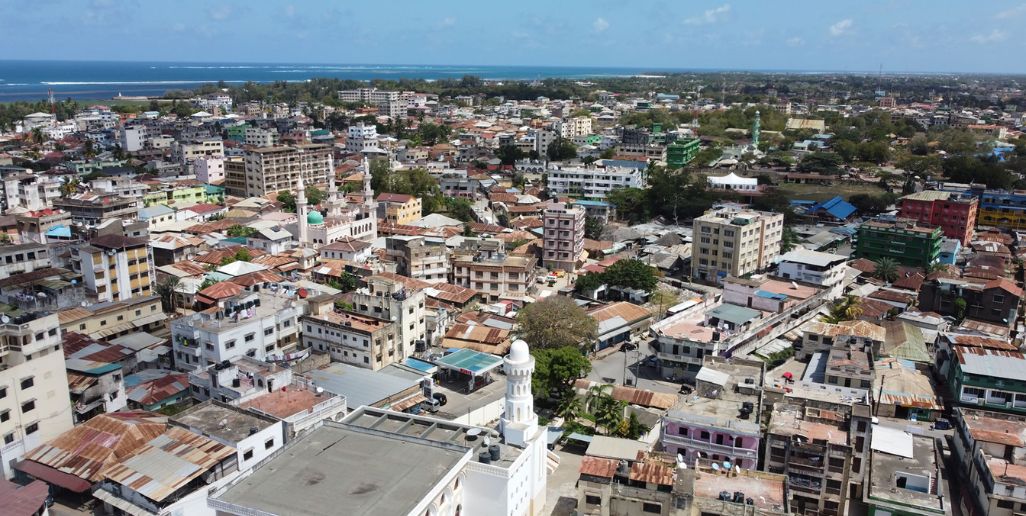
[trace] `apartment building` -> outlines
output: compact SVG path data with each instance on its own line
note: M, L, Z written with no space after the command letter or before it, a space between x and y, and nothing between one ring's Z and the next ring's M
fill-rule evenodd
M801 328L802 340L795 345L795 357L800 360L805 360L818 353L827 353L836 346L846 349L854 349L864 351L877 351L886 339L886 330L882 327L866 321L857 320L853 321L844 321L834 324L815 320L807 323Z
M580 116L570 118L565 120L561 120L554 123L554 130L558 132L561 138L566 139L570 139L591 134L592 132L592 121L591 117Z
M144 238L135 238L116 235L102 235L71 248L72 269L82 274L82 279L88 296L100 302L123 301L135 296L148 296L152 294L153 270L148 250L148 240Z
M378 148L378 136L376 126L372 124L366 124L359 122L349 127L347 131L346 150L349 153L359 153L365 150Z
M395 348L395 356L404 358L411 355L417 348L426 342L426 330L425 291L408 287L403 282L384 276L371 276L365 279L366 287L355 291L352 295L353 313L392 322L397 325L397 342Z
M505 254L504 243L497 239L465 238L459 247L454 251L452 259L453 277L453 284L478 291L483 299L493 302L503 299L522 300L529 295L535 280L536 259L529 256L514 256Z
M971 195L945 191L923 191L907 195L901 198L898 204L899 208L899 217L915 220L920 224L927 227L934 226L939 226L944 236L958 241L963 245L970 243L973 237L979 203L978 199Z
M843 281L845 266L847 260L845 256L809 250L799 247L782 255L778 264L776 275L782 278L796 280L829 288L837 287Z
M574 273L578 263L583 261L585 231L585 209L578 207L571 207L561 203L555 203L546 208L543 213L543 265L551 270L563 270Z
M3 167L0 185L3 189L2 210L5 211L17 208L32 211L41 210L49 208L54 200L61 196L60 188L61 184L60 179L52 176L38 175L28 169L20 169L16 167Z
M872 430L872 440L874 444L879 441L882 445L874 446L869 452L869 467L863 500L870 515L945 516L952 514L951 499L946 493L948 482L944 481L942 474L942 441L926 435L911 434L901 429L896 429L874 424Z
M389 223L399 225L405 225L422 218L422 200L418 197L404 194L384 193L380 193L377 198L378 206L377 215L379 219L383 219Z
M782 214L749 210L736 206L720 206L695 219L693 225L694 230L692 258L692 277L697 281L709 283L721 283L727 276L742 277L766 268L773 263L780 253L784 222Z
M5 479L13 476L12 466L29 451L71 429L73 424L68 383L57 315L49 312L28 312L12 311L0 316L0 436L3 440L0 450L0 464Z
M242 167L232 161L226 165L226 190L229 195L249 197L260 197L281 191L296 191L300 175L304 185L327 184L329 175L334 172L331 146L314 144L308 145L264 147L246 150Z
M669 453L681 455L687 464L693 465L699 459L707 459L717 462L728 462L743 469L755 469L758 465L762 435L759 424L762 408L762 390L764 375L764 362L735 358L729 359L705 355L702 367L696 375L694 392L687 396L681 396L673 407L662 418L660 444Z
M335 310L333 297L321 296L325 299L311 300L310 305L311 313L301 319L302 335L302 347L330 354L331 360L369 369L376 370L393 363L400 363L416 349L401 345L399 326L391 321L358 314L343 310Z
M250 146L260 148L272 147L278 145L279 141L279 136L277 130L273 129L268 129L256 127L247 127L244 129L243 138L243 142L246 146Z
M942 227L922 227L911 221L901 220L897 222L870 221L863 224L858 228L856 247L853 257L864 258L875 261L885 257L894 259L901 264L926 269L938 261L942 237Z
M90 227L97 226L105 222L116 219L124 221L133 220L137 217L140 203L138 199L129 198L111 194L103 194L87 193L69 197L63 197L52 201L53 209L61 210L68 213L74 223Z
M443 239L434 237L412 236L392 236L386 238L386 255L397 264L396 271L400 275L434 284L447 282L450 271L450 252Z
M246 356L262 360L269 356L292 352L298 343L298 320L301 310L287 297L261 292L245 292L223 299L215 307L172 321L171 328L175 367L184 371L202 370L212 364L230 361Z
M967 483L961 509L963 514L998 516L1012 516L1026 512L1026 417L961 407L954 408L952 423L955 429L952 451L963 477Z
M194 160L193 165L195 174L198 181L205 183L219 183L225 180L225 158L216 156L205 156Z
M645 188L644 171L636 168L622 167L613 167L595 168L557 165L549 167L546 171L547 189L552 196L571 196L595 199L605 199L610 191L620 188Z
M181 163L189 163L199 158L212 157L224 157L224 151L223 141L218 139L205 139L207 140L177 141L172 149L172 155L175 160Z
M46 245L30 242L16 245L0 245L0 279L49 267L51 266L51 262Z
M60 327L62 335L72 332L82 334L101 341L109 341L122 336L142 331L157 335L166 334L166 324L167 316L162 310L160 297L156 295L134 296L126 300L91 304L69 308L58 312Z
M376 106L378 110L379 115L395 118L399 117L405 114L408 102L404 96L398 91L393 91L379 90L375 88L362 88L354 90L342 90L338 92L338 97L341 102L366 104Z
M148 128L144 125L136 125L132 126L123 126L120 131L120 145L125 152L137 152L144 149L148 135Z
M1011 326L1016 321L1019 305L1024 293L1023 289L1009 279L1001 278L987 280L971 278L954 278L939 276L924 282L919 292L918 305L921 310L935 312L939 314L985 321L1005 326ZM966 303L960 309L959 299Z
M1010 413L1026 414L1026 359L1021 352L987 348L956 345L951 348L951 363L947 371L946 382L953 399L958 405Z

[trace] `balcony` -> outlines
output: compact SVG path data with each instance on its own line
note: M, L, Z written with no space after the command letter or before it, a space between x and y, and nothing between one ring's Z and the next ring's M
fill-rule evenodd
M664 435L663 442L706 452L729 456L734 458L758 460L758 451L754 449L735 447L731 445L725 445L717 444L707 441L699 440L677 435Z

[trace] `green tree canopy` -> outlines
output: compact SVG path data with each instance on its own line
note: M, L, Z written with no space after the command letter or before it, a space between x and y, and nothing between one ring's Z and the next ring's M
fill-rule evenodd
M517 316L517 334L527 342L534 349L543 349L568 347L588 348L597 337L597 322L570 298L563 296L551 296L525 306Z
M605 280L609 285L627 288L639 289L651 292L658 286L658 278L656 269L636 259L624 259L616 262L606 269L603 274Z
M561 398L572 397L572 383L579 378L586 376L591 369L591 363L577 346L565 346L554 348L532 349L531 353L535 360L535 369L532 378L532 388L535 398Z

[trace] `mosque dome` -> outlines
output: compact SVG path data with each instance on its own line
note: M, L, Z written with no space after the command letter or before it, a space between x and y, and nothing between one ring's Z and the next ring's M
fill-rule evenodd
M509 357L510 361L515 363L526 362L530 357L528 344L523 340L518 339L512 343L510 350Z
M307 224L324 224L324 217L319 211L315 210L311 210L307 216Z

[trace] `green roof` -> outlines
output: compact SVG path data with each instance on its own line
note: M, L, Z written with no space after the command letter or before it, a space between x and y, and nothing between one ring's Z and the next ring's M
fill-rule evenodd
M738 325L742 324L760 317L761 313L760 311L740 306L729 304L722 304L710 311L709 315L718 319Z
M496 356L466 348L462 348L452 353L435 360L436 364L447 369L458 370L472 374L476 376L487 372L501 365L502 359Z
M885 340L881 350L881 355L921 363L928 363L933 362L927 348L923 334L920 328L901 321L884 321L883 325L886 331Z

